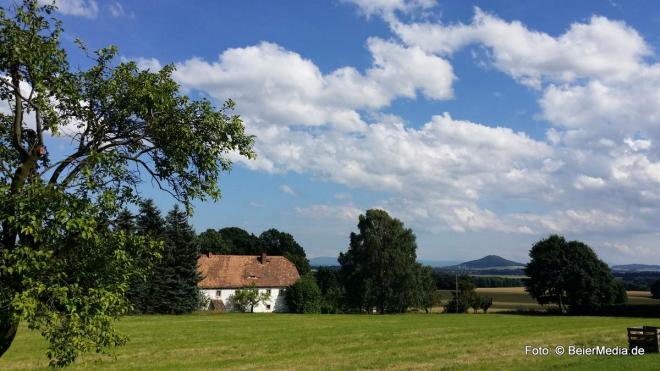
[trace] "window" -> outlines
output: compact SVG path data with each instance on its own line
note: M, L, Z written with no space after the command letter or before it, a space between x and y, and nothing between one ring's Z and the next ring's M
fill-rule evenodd
M267 294L271 294L271 289L267 289L266 292Z
M222 298L222 292L221 290L217 290L216 293L216 297L220 298L221 296Z
M271 305L269 303L267 306L266 304L266 309L269 310L271 309Z

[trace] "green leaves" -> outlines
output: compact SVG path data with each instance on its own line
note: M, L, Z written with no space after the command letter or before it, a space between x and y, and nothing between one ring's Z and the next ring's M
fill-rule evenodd
M146 237L128 235L121 231L113 231L97 223L108 210L99 208L105 204L97 204L80 200L49 185L34 183L26 187L20 197L6 197L6 201L13 202L17 217L13 220L17 227L27 221L32 221L29 233L22 233L16 248L2 250L0 274L4 282L10 283L6 299L16 319L26 320L30 328L39 330L50 342L48 355L53 366L61 366L69 363L83 351L101 351L124 343L126 339L112 330L111 322L128 310L125 295L129 280L134 276L144 274L149 265L155 260L159 243ZM5 218L5 226L11 226Z
M207 100L192 100L182 94L172 76L174 66L166 66L157 72L141 71L134 62L116 63L117 48L112 46L90 53L80 40L75 43L94 61L89 69L72 69L60 43L61 23L51 17L54 7L35 0L25 0L22 5L0 10L0 99L14 109L11 114L0 114L0 226L2 234L0 245L0 317L12 321L25 320L31 328L38 329L49 341L48 355L54 366L67 365L84 351L101 351L124 343L126 339L112 330L112 321L131 308L125 299L128 283L142 275L159 255L161 245L152 234L135 235L113 228L109 223L124 207L139 204L138 184L149 181L184 204L189 213L193 199L216 199L221 195L218 186L219 173L231 169L230 152L253 158L253 137L245 134L242 120L232 113L235 104L228 100L218 110ZM46 148L57 135L69 135L68 155L52 159ZM0 356L6 350L16 326L0 326ZM36 127L27 127L25 118L34 114Z

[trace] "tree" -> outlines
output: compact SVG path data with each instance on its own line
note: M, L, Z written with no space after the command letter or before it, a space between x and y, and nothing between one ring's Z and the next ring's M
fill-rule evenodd
M191 211L191 200L217 199L220 195L217 183L221 172L230 169L229 152L252 158L253 137L246 135L240 117L229 114L235 104L229 100L218 110L207 100L193 100L181 94L172 76L175 66L169 65L155 72L140 70L135 62L116 62L116 47L107 47L91 53L80 40L76 42L91 60L89 69L73 68L69 65L67 53L60 45L62 23L51 17L55 7L36 0L24 0L23 4L0 9L0 98L10 109L0 115L0 355L4 354L13 341L19 321L25 320L30 328L40 331L49 342L47 353L53 365L69 365L82 351L100 351L124 343L126 339L113 329L113 321L130 307L124 296L133 276L144 274L144 262L156 260L159 244L144 237L107 227L106 221L113 220L122 208L139 203L138 184L147 178L156 187L169 193ZM57 158L47 150L55 137L69 135L65 156Z
M281 232L276 229L270 229L263 232L259 237L266 252L270 255L282 255L296 265L297 270L301 276L310 272L310 266L303 247L295 240L291 234L285 232Z
M477 315L478 311L481 307L482 298L481 296L477 294L478 295L474 295L469 305L473 310L473 313Z
M411 229L406 229L402 222L389 216L386 211L373 209L367 211L365 215L360 215L358 225L359 233L351 233L349 251L340 254L339 259L341 266L341 275L346 294L348 309L371 312L375 307L380 314L387 312L404 312L410 306L415 304L416 286L416 245L415 236Z
M340 270L333 267L319 267L315 273L316 282L321 292L321 313L339 313L343 311L344 303L344 291L339 276Z
M321 292L313 275L311 273L301 277L298 281L289 287L286 292L286 301L289 311L296 313L319 313L321 310Z
M129 283L126 295L128 301L132 306L131 313L155 313L155 308L158 304L154 298L152 286L156 279L153 270L151 269L145 271L145 275L133 277ZM140 202L138 214L134 217L135 223L134 230L137 235L142 236L158 243L159 247L162 248L165 231L164 227L165 223L159 210L151 199ZM150 262L144 261L137 264L145 266ZM163 257L160 253L158 257Z
M186 212L175 205L174 209L169 212L165 220L163 258L156 265L148 283L151 303L150 308L152 312L159 313L180 314L190 312L200 308L200 294L197 284L201 278L197 266L197 260L199 253L194 231L188 222Z
M466 313L475 301L477 297L474 281L469 275L462 275L457 278L458 282L458 291L452 291L452 299L445 304L445 313Z
M576 314L594 313L608 305L625 302L626 298L622 285L614 279L608 265L599 259L590 247L581 242L575 241L568 242L561 236L554 235L538 242L530 250L530 260L525 269L525 274L529 277L526 281L526 290L541 304L556 303L561 312L568 312Z
M271 294L267 292L259 293L259 290L254 283L249 287L245 288L236 290L232 298L232 302L234 307L240 311L245 312L249 307L250 313L254 312L254 307L261 303L265 303L269 302L271 298Z
M432 267L419 264L417 266L417 276L418 304L419 308L425 310L426 313L429 313L433 307L440 305L441 301L441 296L438 291L436 285L436 281L434 276Z
M218 231L221 235L224 241L226 241L231 248L231 254L242 255L258 255L266 251L262 241L257 236L237 227L226 227L228 228L223 228Z
M493 302L493 298L491 297L481 297L480 303L480 307L483 311L485 315L491 306L492 306Z
M656 280L655 282L651 284L650 289L651 294L654 299L660 299L660 280Z
M147 236L160 241L164 238L165 228L164 230L165 222L163 218L162 218L160 210L155 205L153 199L147 199L140 202L139 207L139 211L135 218L136 230L139 235Z
M116 218L114 224L115 229L129 233L134 233L136 227L133 214L127 209L122 209L119 213Z
M221 233L213 229L208 229L197 236L198 242L200 249L200 253L203 254L211 253L214 254L232 254L233 245L224 240Z

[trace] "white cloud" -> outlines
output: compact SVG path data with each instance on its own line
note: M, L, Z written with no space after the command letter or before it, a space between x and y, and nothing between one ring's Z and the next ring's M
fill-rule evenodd
M599 189L605 186L605 181L601 178L597 177L593 177L585 175L579 175L576 179L574 183L574 187L581 190L586 189Z
M384 16L403 43L371 37L365 44L374 61L363 72L349 65L323 74L313 61L271 42L223 51L216 62L193 58L177 64L176 79L187 89L200 91L220 101L230 97L236 99L249 132L256 135L257 161L236 160L252 169L274 173L294 172L303 173L350 187L382 192L382 200L362 207L382 207L416 228L430 231L489 232L523 235L553 233L616 233L620 236L651 232L655 227L647 221L660 218L660 156L653 145L660 137L660 66L650 63L651 49L634 29L623 23L596 16L583 23L574 23L558 36L532 30L521 23L506 21L477 10L474 20L469 24L402 23L397 15L413 12L399 1L358 3L364 13ZM540 115L550 126L544 139L535 139L506 127L453 118L449 113L434 116L424 125L412 128L404 119L380 111L399 98L451 99L453 95L454 70L450 64L452 53L471 44L485 46L489 63L521 83L538 89ZM296 210L297 215L355 221L361 210L342 196L336 198L340 204L317 204ZM157 60L142 60L141 66L161 67Z
M313 62L275 44L265 42L255 46L225 50L217 62L210 63L198 58L193 58L177 65L176 78L185 88L201 90L220 100L230 97L240 102L241 112L253 118L253 124L276 124L282 126L321 126L329 124L347 131L364 131L365 124L357 109L381 109L398 97L414 98L418 91L430 99L448 99L452 97L452 84L454 77L451 66L442 58L430 55L415 47L407 48L395 43L375 38L368 40L368 48L373 57L373 65L364 74L351 67L344 67L324 76Z
M57 7L59 12L66 15L79 16L87 18L96 18L99 12L99 8L98 4L96 0L55 0L55 4ZM39 2L43 4L50 4L53 2L50 0L40 0Z
M280 185L279 188L280 191L284 193L288 194L292 196L297 196L297 192L294 189L287 185Z
M298 215L308 218L319 219L334 219L349 222L357 222L359 215L364 212L350 204L342 205L318 204L314 204L309 207L303 208L299 207L295 209Z
M508 22L476 8L472 23L466 24L445 25L438 23L418 23L406 24L395 20L390 23L394 32L409 45L421 46L425 51L448 55L470 44L482 44L491 50L494 65L518 80L532 86L539 87L543 78L554 81L570 82L583 77L597 77L615 80L628 78L636 73L643 58L651 53L650 49L638 32L622 22L614 21L598 16L593 16L588 23L573 23L563 35L554 37L542 32L530 30L519 21Z
M122 6L122 4L116 1L115 2L111 2L107 7L109 12L111 16L116 17L123 17L134 18L135 16L134 12L126 9Z
M437 4L437 0L342 0L345 2L355 4L366 16L378 15L388 17L393 16L396 11L406 13L432 8Z
M137 67L141 70L150 70L151 72L155 72L159 71L163 67L158 59L154 58L147 58L139 57L134 59L133 59L137 65ZM123 57L123 61L128 61L128 59L124 58Z

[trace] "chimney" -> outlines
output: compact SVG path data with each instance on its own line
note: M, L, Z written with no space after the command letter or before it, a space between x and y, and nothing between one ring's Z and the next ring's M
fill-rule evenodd
M267 255L264 251L263 253L262 251L260 259L261 263L261 264L265 264L267 261Z
M214 255L210 252L207 252L206 256L207 254L207 258L209 258Z

